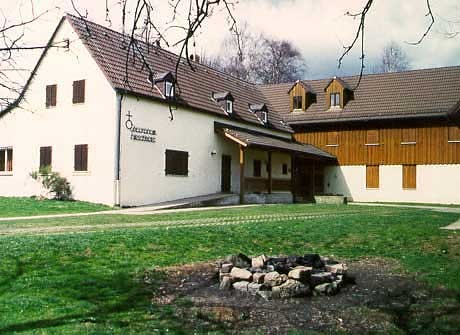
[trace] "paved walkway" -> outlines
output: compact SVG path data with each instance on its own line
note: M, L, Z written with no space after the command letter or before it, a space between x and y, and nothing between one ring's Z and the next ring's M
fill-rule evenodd
M460 214L460 207L451 207L433 206L415 205L411 205L403 204L405 205L393 204L389 204L367 203L348 203L351 205L375 206L390 207L406 208L425 209L439 212L452 213L456 213ZM452 230L460 230L460 219L445 227L441 227L441 229Z
M354 202L350 202L349 205L375 206L388 207L407 208L424 209L436 211L441 212L455 213L459 213L460 215L460 207L450 207L438 206L420 205L398 204L388 204L374 203Z

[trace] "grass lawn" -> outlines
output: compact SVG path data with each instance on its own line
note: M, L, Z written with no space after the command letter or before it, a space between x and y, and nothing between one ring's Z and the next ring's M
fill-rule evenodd
M141 284L145 269L155 269L160 278L162 266L217 259L231 253L242 252L251 255L263 253L274 254L299 254L314 252L342 259L355 259L363 257L383 257L397 260L408 273L418 273L421 280L434 287L445 287L460 295L460 233L438 229L460 218L459 214L434 212L425 210L360 206L276 205L214 211L207 211L151 216L128 216L116 215L4 223L11 227L38 225L77 225L84 224L104 225L108 223L192 220L215 222L219 219L235 220L239 217L296 213L336 214L308 219L292 219L288 222L282 218L260 222L242 221L238 224L195 227L187 223L179 227L157 226L138 228L109 229L102 231L47 235L16 235L0 236L0 334L113 334L192 333L184 321L176 318L171 307L153 305L150 300L152 293L157 287L148 287Z
M62 214L84 212L94 212L112 209L112 208L104 205L78 201L72 201L42 200L38 200L34 198L24 197L0 197L0 218L26 216L30 216L54 214Z

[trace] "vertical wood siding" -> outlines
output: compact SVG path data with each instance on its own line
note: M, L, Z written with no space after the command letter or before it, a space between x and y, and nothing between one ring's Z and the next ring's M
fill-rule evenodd
M302 143L314 145L336 156L340 165L400 165L429 164L460 164L460 143L449 143L449 127L445 126L426 126L414 128L411 135L412 137L415 131L416 144L400 144L403 142L403 129L399 128L387 128L379 129L379 146L366 146L367 134L367 129L339 129L338 142L338 146L334 147L327 146L329 134L330 130L303 132L295 133L296 140Z

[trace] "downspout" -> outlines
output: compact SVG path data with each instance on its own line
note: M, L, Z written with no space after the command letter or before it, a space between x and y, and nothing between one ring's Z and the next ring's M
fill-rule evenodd
M115 206L121 206L121 189L120 191L121 186L120 177L121 143L121 120L122 106L123 94L117 91L116 98L117 102L116 125L116 137L115 160Z

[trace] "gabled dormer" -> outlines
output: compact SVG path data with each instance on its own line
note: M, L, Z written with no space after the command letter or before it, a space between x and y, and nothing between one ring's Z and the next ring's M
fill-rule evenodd
M262 123L265 125L268 123L268 109L265 104L261 103L263 104L249 104L249 108L250 112L254 113L261 122Z
M312 104L316 102L316 95L312 88L307 84L303 82L298 80L290 89L288 92L290 101L290 112L297 112L306 111Z
M176 83L174 76L171 72L163 72L149 78L149 81L153 83L161 92L165 98L170 99L174 99L176 95L175 88L175 81Z
M213 92L212 95L212 99L218 103L228 115L233 115L233 107L234 99L231 93L227 91L223 92Z
M339 78L334 76L325 88L324 90L326 95L326 101L327 109L342 109L349 102L347 101L353 100L353 91L349 85Z

